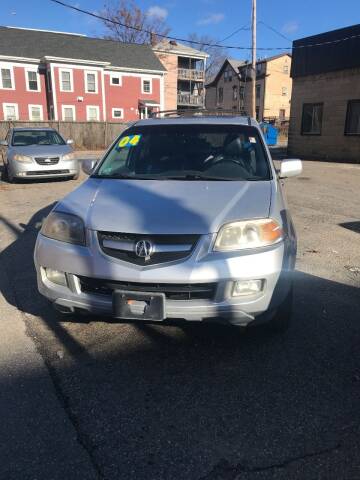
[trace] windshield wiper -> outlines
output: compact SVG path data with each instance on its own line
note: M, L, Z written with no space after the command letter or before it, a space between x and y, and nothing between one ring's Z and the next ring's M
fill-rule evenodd
M221 177L209 176L198 174L186 174L188 175L183 175L175 176L177 175L172 176L168 176L164 177L165 179L170 180L181 180L200 181L227 181L238 180L236 179L231 179L227 177Z
M92 175L93 178L110 179L116 179L137 180L163 180L164 178L165 177L160 178L156 177L142 176L138 176L140 175L135 176L120 174L106 175L100 174L96 174Z

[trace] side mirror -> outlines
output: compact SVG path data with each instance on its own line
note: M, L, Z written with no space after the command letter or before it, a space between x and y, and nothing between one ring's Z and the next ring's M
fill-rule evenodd
M74 140L73 139L69 139L65 142L69 145L73 145L74 144Z
M296 176L302 173L302 164L301 160L297 159L286 159L282 160L279 174L279 178L286 178Z
M90 175L94 169L97 163L97 160L93 159L87 159L82 161L82 169L85 174Z
M8 147L6 146L8 146L8 142L5 140L1 140L0 142L0 146Z

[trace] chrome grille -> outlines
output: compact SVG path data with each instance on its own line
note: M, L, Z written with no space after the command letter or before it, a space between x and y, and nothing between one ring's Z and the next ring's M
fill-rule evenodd
M40 165L54 165L58 163L60 159L59 157L34 157L35 161Z
M149 235L133 234L99 231L98 236L99 243L103 252L110 256L138 265L144 266L174 261L185 258L191 254L195 247L199 239L200 235ZM154 248L150 256L146 258L139 257L135 252L136 243L143 240L149 240Z

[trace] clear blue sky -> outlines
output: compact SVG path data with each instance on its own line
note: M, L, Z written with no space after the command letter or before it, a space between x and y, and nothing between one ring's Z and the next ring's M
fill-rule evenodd
M138 0L138 4L146 10L165 16L173 36L186 37L188 33L208 34L220 40L250 21L251 0ZM258 0L258 20L263 21L290 39L294 39L342 27L360 23L360 0L344 0L340 1L318 0ZM2 25L56 30L80 33L84 33L90 36L99 36L104 31L99 21L78 13L70 11L47 0L1 0L1 14L0 21ZM258 29L258 46L292 46L289 42L260 23ZM99 11L103 8L103 0L63 0L86 10ZM248 46L250 42L250 31L242 31L225 42L226 44ZM247 53L232 50L230 56L237 58L247 58Z

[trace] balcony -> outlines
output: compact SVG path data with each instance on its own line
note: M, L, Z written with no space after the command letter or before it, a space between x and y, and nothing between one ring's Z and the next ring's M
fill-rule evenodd
M204 105L204 96L200 95L195 95L188 93L179 93L177 97L177 102L178 106L194 106L203 107Z
M178 68L178 79L181 80L190 80L198 82L204 82L205 76L205 74L204 70L196 69Z

